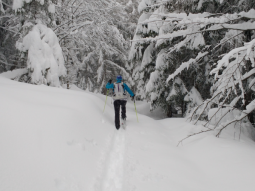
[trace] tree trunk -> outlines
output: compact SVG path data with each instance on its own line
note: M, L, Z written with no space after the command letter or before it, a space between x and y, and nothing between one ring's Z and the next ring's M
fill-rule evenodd
M251 36L252 36L251 34L251 30L246 30L245 33L246 38L246 42L250 42L251 40Z
M168 108L167 117L170 117L168 118L172 117L172 109L171 105L172 104L168 105Z
M70 83L69 80L69 70L67 68L67 89L70 89L69 84Z
M184 101L182 103L182 117L183 117L186 109L186 105Z
M246 93L245 96L245 102L244 109L246 109L246 107L252 100L252 92L250 91ZM251 123L253 124L254 122L253 116L253 112L252 111L249 115L248 113L248 118Z

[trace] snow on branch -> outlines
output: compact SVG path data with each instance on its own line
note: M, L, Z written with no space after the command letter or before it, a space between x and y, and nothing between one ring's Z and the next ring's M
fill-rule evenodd
M24 3L29 3L33 1L31 0L13 0L13 5L12 7L14 11L15 9L15 13L16 12L20 10L22 11L22 9L24 5ZM52 13L55 13L55 5L52 3L50 3L48 7L48 11ZM45 3L45 1L43 0L36 0L42 5L46 4Z
M218 107L214 114L209 118L207 123L203 124L205 126L210 123L213 118L217 115L218 117L216 123L213 128L218 130L217 137L219 137L222 131L228 126L233 123L236 123L241 121L248 116L251 112L255 110L255 100L246 105L246 110L237 110L241 113L229 121L221 122L224 117L235 110L235 106L240 99L243 101L243 105L246 102L245 97L246 91L243 86L243 81L247 79L255 73L254 67L255 67L254 59L255 57L254 51L255 43L255 39L241 47L236 48L231 51L222 58L218 63L215 69L211 70L211 74L215 74L215 80L217 80L214 86L215 91L211 99L207 100L202 104L195 109L189 118L192 120L195 115L196 117L195 125L201 116L206 110L210 109L209 107L212 103L218 105ZM244 74L242 72L245 66L244 61L249 60L252 64L252 68ZM252 79L248 85L249 90L253 86L255 81ZM232 99L231 104L225 104L226 101ZM219 71L222 73L219 75ZM233 98L234 94L236 96ZM220 113L220 111L224 111ZM197 115L196 113L200 113ZM193 135L187 136L189 137ZM239 88L239 90L236 89Z
M244 22L246 23L234 24L226 24L220 25L223 27L221 28L229 29L240 30L244 31L249 30L255 30L255 22Z
M224 14L219 16L208 13L198 14L191 14L187 15L186 13L180 13L158 14L153 14L147 19L138 23L141 25L149 24L147 33L151 29L150 25L156 25L152 23L160 24L161 28L165 25L174 24L176 29L180 29L169 33L161 33L155 37L143 38L136 39L132 40L133 42L142 41L146 42L151 41L156 41L171 40L174 38L182 36L184 37L189 35L217 30L224 29L243 30L241 31L250 30L255 30L255 22L247 22L236 24L231 24L235 21L239 20L243 18L254 19L255 16L253 14L255 11L253 8L248 12L243 12L239 14ZM188 29L184 29L183 30L184 26L189 26ZM164 20L161 18L168 16L168 18ZM192 25L197 27L189 27ZM209 24L209 28L205 29ZM157 42L158 45L162 42ZM156 31L161 31L157 29Z
M255 19L255 10L253 9L249 10L248 12L244 12L244 11L238 14L242 17L251 19Z
M0 0L0 11L4 13L5 13L5 11L2 4L2 0Z
M126 76L128 80L131 84L132 85L134 85L134 83L131 77L127 71L122 67L115 63L109 60L105 60L106 63L107 61L107 63L116 67L122 71L125 76Z
M222 131L231 124L234 123L238 122L242 120L248 116L251 112L255 110L255 100L254 100L246 106L246 110L242 111L241 110L241 114L240 116L236 116L233 120L229 121L226 122L221 124L219 128L219 130L216 136L219 137Z
M236 58L235 61L241 60L245 57L251 61L252 62L252 66L255 67L254 64L254 55L253 51L251 51L255 44L255 39L250 42L245 44L245 46L237 48L236 48L232 50L227 54L219 61L218 62L217 67L211 71L211 74L215 74L215 78L219 77L218 76L218 71L223 67L227 67L225 70L232 66L229 62L230 59L232 58ZM232 63L234 62L233 60Z
M197 63L200 59L207 55L210 52L205 52L203 53L199 52L199 53L195 59L191 58L189 61L182 63L180 67L176 69L174 73L170 75L169 76L166 81L167 83L171 80L173 79L185 69L188 69L190 65Z
M205 78L210 86L213 79L208 76L210 70L210 74L215 76L215 82L210 92L212 97L197 106L188 118L196 124L200 119L208 120L205 127L212 122L213 118L219 118L213 129L203 129L200 133L215 130L217 126L220 131L230 124L241 121L251 112L255 109L255 103L249 106L250 111L241 111L243 106L247 105L246 94L251 89L255 83L255 63L254 59L255 55L255 39L250 42L243 45L244 39L254 38L254 32L249 30L255 30L255 9L244 12L231 14L225 14L221 13L217 14L205 13L200 14L172 13L165 14L170 10L165 9L164 5L160 4L154 9L150 9L159 1L143 0L140 4L142 10L148 13L144 19L139 20L136 34L132 42L132 58L137 59L137 64L143 69L151 62L149 50L149 46L155 45L156 53L153 62L157 62L149 70L149 80L144 80L144 74L136 72L137 79L141 78L145 82L145 89L155 106L160 103L166 104L163 99L168 95L167 90L171 92L171 88L168 83L177 76L184 70L189 68L191 65L199 63L207 54L210 61L203 60L203 64L206 64L205 69L206 73ZM222 119L236 111L239 112L238 116L233 116L231 123L222 123ZM172 58L176 52L181 54L181 59ZM216 60L215 67L211 72L211 60ZM208 113L212 107L218 107L213 108L215 112L210 118ZM186 53L186 49L193 53L187 55L183 58L182 53ZM201 0L197 10L202 8L203 0ZM209 89L201 87L201 92L205 89L209 91ZM174 12L182 11L177 8ZM218 0L222 4L224 0ZM176 0L176 4L181 2ZM184 59L188 62L180 61ZM141 52L137 57L135 56Z
M143 0L139 3L138 10L139 13L148 8L151 8L159 6L165 3L166 3L166 1L162 1L158 2L157 1L153 2L152 0Z

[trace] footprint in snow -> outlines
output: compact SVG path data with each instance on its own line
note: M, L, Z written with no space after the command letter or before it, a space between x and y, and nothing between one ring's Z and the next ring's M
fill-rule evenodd
M85 151L86 149L86 147L84 143L81 143L73 140L71 141L67 141L67 145L72 146L78 147Z
M55 186L58 188L56 189L63 190L67 188L67 185L65 181L64 180L56 179L55 180Z
M91 144L95 146L97 146L97 142L93 139L89 139L85 138L86 141Z

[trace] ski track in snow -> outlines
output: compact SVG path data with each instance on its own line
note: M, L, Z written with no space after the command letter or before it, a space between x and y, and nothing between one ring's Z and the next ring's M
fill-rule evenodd
M96 178L96 182L91 190L96 191L123 191L126 184L124 183L128 181L125 176L125 161L126 155L125 157L126 151L126 132L121 127L119 131L114 131L113 135L109 137L106 141L106 146L105 150L102 154L102 157L99 163L99 175L97 179Z

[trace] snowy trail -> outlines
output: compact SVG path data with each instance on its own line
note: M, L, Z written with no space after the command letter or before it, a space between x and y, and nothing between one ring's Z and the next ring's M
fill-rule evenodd
M107 160L104 176L105 174L105 178L102 183L102 191L121 191L123 187L124 181L123 176L124 178L124 171L125 151L125 132L121 132L124 130L120 129L120 131L117 131L114 136L113 146L111 152L110 150L108 161Z
M122 191L124 188L124 174L125 170L124 168L125 163L126 143L126 139L125 130L121 129L118 131L114 131L114 132L111 138L110 136L107 141L108 146L106 146L105 150L102 154L102 158L98 168L101 169L99 173L99 176L96 181L93 191Z

